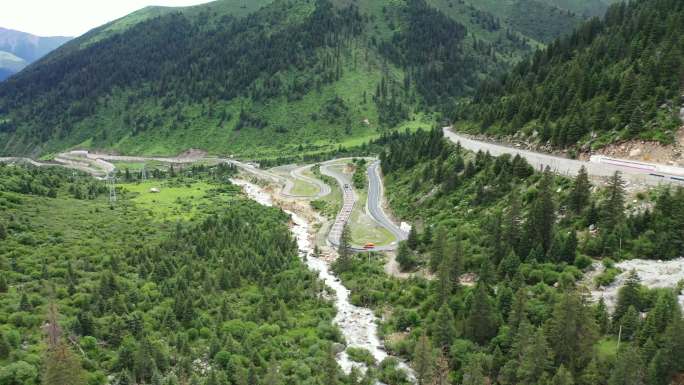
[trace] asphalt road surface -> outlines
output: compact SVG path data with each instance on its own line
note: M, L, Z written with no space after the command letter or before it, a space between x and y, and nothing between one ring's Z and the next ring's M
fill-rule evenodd
M384 194L384 190L380 173L380 162L375 160L368 168L367 173L369 185L367 204L367 210L375 221L383 227L390 231L398 241L402 241L408 239L408 234L404 231L391 220L384 211L382 207L382 203Z
M314 165L308 165L299 167L290 171L290 178L287 180L285 188L283 190L283 195L294 197L312 199L312 200L319 199L328 195L332 192L331 187L322 181L302 174L304 172L311 169ZM297 179L309 184L314 185L320 190L313 196L296 195L291 192L294 187L294 183L293 180L297 180Z
M449 127L445 127L443 131L446 138L454 143L458 143L467 150L488 152L494 156L499 156L504 154L519 155L526 159L529 164L537 170L541 170L548 166L555 173L571 176L576 176L580 168L584 166L590 176L599 177L610 177L617 171L622 173L623 178L633 183L639 183L649 185L659 185L665 183L682 183L678 181L652 175L647 171L631 166L626 162L622 165L601 163L589 161L583 161L555 156L477 140L453 132Z

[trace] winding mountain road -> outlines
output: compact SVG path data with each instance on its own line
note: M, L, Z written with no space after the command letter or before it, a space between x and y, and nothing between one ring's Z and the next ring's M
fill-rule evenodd
M330 194L332 191L331 187L322 181L318 179L303 175L303 173L311 169L314 165L307 165L290 170L290 178L286 178L285 186L282 191L283 195L296 198L303 198L315 200L320 199ZM318 188L318 192L314 196L306 195L298 195L291 192L295 186L294 180L298 180L309 184L314 185Z
M379 224L384 227L392 233L398 241L402 241L408 239L408 233L403 230L393 222L391 218L386 214L383 208L384 187L382 182L382 178L380 174L380 161L375 161L368 167L367 174L369 183L367 205L367 210L372 218Z
M589 175L595 177L610 177L617 171L621 172L623 177L630 182L656 186L665 183L684 183L684 169L676 167L643 163L597 156L592 157L592 161L584 161L560 157L516 148L472 139L467 136L453 132L449 127L444 127L443 131L446 138L455 143L459 143L464 148L471 151L481 151L488 152L494 156L499 156L504 154L519 155L527 160L530 165L539 170L548 167L556 173L569 176L575 176L583 165L586 169Z
M382 207L384 189L382 183L379 171L380 162L375 159L369 158L372 162L367 171L368 179L368 194L366 204L366 210L370 217L379 225L383 227L393 234L396 240L388 245L368 248L358 245L352 245L352 249L356 251L392 251L397 249L399 241L407 239L408 234L402 230L387 216ZM338 246L343 228L350 218L354 208L358 200L358 196L353 188L352 180L347 176L329 167L342 159L336 159L321 164L321 173L335 179L338 183L343 192L343 205L334 222L328 237L328 242L334 246Z
M0 158L0 162L27 162L37 166L59 165L87 172L99 178L104 178L117 169L112 162L145 162L154 161L173 164L184 164L202 162L223 162L230 163L250 174L260 179L282 185L282 195L297 199L319 199L331 193L331 187L320 180L302 174L314 166L307 165L290 170L290 179L259 168L253 165L233 159L201 156L167 157L126 156L92 153L85 151L72 151L60 154L54 158L56 163L40 163L30 159L18 158ZM357 245L351 247L357 251L389 251L396 250L398 242L407 238L407 234L389 218L383 209L383 187L380 172L379 161L373 158L367 158L372 162L368 168L368 196L365 209L367 213L377 224L386 229L397 239L389 245L367 248ZM344 226L350 219L354 208L359 198L352 186L352 182L350 177L331 168L333 164L353 158L342 158L321 163L321 173L335 179L343 193L343 204L328 235L328 240L332 245L337 246ZM292 193L295 179L317 186L320 191L314 196L308 196L296 195Z

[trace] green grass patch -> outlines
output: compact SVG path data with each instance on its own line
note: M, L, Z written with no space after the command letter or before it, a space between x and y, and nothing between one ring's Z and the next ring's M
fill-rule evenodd
M293 179L294 185L292 189L292 194L296 195L305 196L314 196L319 193L320 189L315 185L304 181L299 179Z
M168 182L154 180L138 183L123 184L118 186L127 193L135 194L131 201L140 207L148 211L149 215L156 221L179 220L185 220L189 219L210 204L230 201L237 192L233 189L218 191L217 186L204 182L190 182L186 184L172 184ZM150 191L154 188L159 189L158 194Z
M612 359L616 357L617 353L617 339L612 337L607 337L600 340L596 345L596 351L599 358L604 361ZM625 344L624 340L622 343Z

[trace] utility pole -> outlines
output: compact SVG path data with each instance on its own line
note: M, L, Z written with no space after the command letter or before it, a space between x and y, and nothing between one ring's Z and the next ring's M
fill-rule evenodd
M141 170L141 181L146 181L147 179L147 177L145 165L144 163Z
M117 199L116 195L115 178L112 174L108 174L106 180L107 185L109 188L109 199L111 204L115 203Z
M621 340L622 324L621 324L619 328L619 331L617 345L616 349L617 353L619 353L619 349Z

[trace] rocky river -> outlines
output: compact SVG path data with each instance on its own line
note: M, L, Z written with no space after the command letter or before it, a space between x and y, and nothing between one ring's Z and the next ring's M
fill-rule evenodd
M310 270L318 272L320 278L334 293L333 299L337 312L334 322L340 329L346 342L346 347L362 348L368 350L378 363L388 357L377 334L377 318L370 309L353 305L349 300L350 292L332 272L327 262L314 256L311 240L310 225L304 218L291 211L283 210L292 217L291 230L296 240L300 251L300 255ZM243 180L233 179L232 183L239 185L250 198L263 205L273 206L273 201L270 195L257 185ZM338 364L348 374L354 366L365 369L363 365L350 360L345 349L337 355ZM406 371L412 381L415 377L412 370L405 363L401 362L399 367Z

